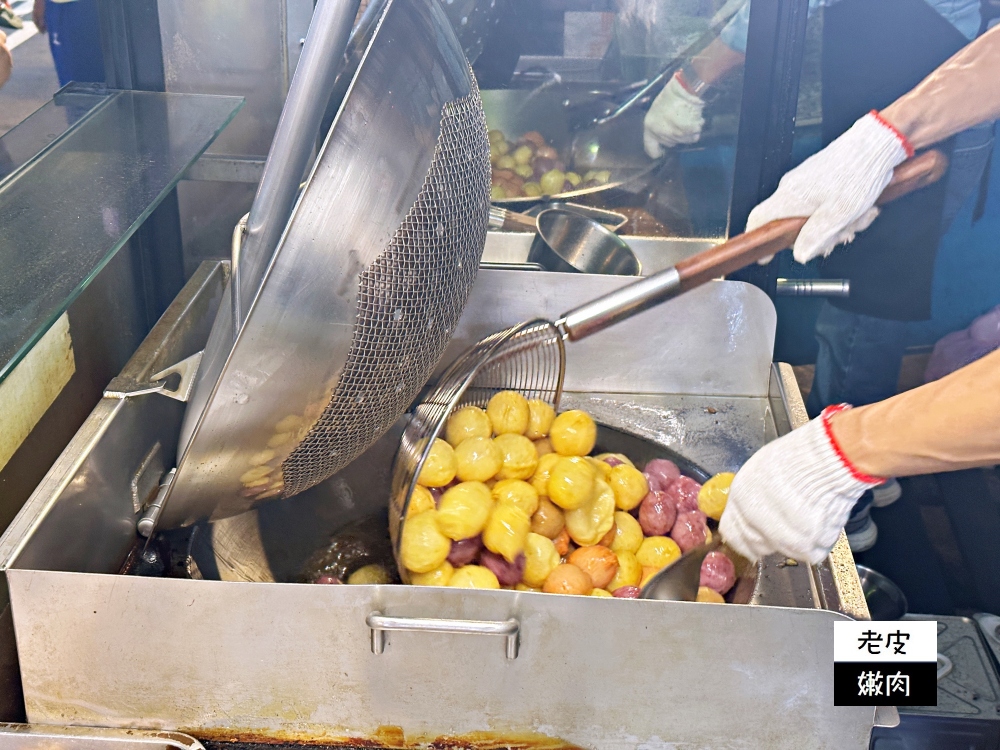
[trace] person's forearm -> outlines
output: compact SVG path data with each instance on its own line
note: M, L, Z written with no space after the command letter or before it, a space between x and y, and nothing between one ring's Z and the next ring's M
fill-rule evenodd
M883 477L894 477L954 470L1000 463L1000 349L942 379L898 395L882 402L841 412L831 419L833 434L848 460L866 474Z
M913 89L881 112L882 116L906 136L915 149L924 148L979 123L1000 117L1000 27L996 27L968 45L938 68Z
M709 85L714 84L735 68L744 64L745 58L743 54L731 48L719 39L715 39L703 50L691 59L690 66L702 81Z
M10 53L4 42L4 34L0 31L0 88L2 88L9 78L12 70L12 58Z

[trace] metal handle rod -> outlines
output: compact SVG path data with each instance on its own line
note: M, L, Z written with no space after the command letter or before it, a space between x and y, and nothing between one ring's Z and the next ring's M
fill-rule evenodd
M233 341L237 338L241 324L242 316L240 287L241 283L241 265L242 245L247 229L249 213L243 216L234 228L231 244L230 288L233 334Z
M245 314L246 306L241 304L243 297L253 293L287 223L301 181L313 149L337 74L340 70L350 32L361 0L318 0L269 152L260 183L249 215L239 284L233 283L233 309ZM239 318L233 321L237 332L243 321Z
M793 279L777 278L776 283L776 296L832 297L845 298L850 296L850 279Z
M385 647L385 633L389 631L410 632L423 632L480 635L497 635L504 636L506 640L506 658L511 659L517 658L519 645L519 621L512 618L505 621L481 621L426 618L397 617L383 615L379 612L373 612L366 617L366 623L371 629L371 647L374 654L382 654Z

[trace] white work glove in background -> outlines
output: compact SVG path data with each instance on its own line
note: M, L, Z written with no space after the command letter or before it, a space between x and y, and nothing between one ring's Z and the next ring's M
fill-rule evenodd
M774 220L795 217L810 217L793 245L794 259L803 264L814 258L829 255L836 245L852 241L856 233L865 230L878 215L876 200L890 181L895 167L913 154L904 137L873 112L859 119L848 131L785 175L773 195L753 209L748 218L747 232Z
M746 462L734 478L719 529L725 542L751 561L776 552L794 559L815 564L824 559L835 543L853 507L864 491L881 483L882 479L864 476L846 461L832 439L828 422L829 417L847 406L836 406L827 408L820 417L763 447Z
M690 144L698 141L704 126L704 119L702 115L705 103L701 98L685 89L675 74L654 100L644 119L643 143L645 151L650 158L656 159L663 155L663 147L671 148L679 144Z

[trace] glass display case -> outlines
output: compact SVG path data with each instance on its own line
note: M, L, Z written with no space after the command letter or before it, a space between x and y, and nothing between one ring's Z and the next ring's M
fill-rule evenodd
M499 0L499 18L475 64L490 130L494 202L522 212L550 198L615 210L629 217L622 234L716 240L727 236L743 87L743 63L750 0Z

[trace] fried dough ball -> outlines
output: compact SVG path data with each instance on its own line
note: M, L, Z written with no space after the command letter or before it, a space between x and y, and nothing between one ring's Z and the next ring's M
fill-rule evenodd
M612 597L619 598L637 599L640 598L641 590L638 586L624 586L614 590Z
M589 457L588 455L587 460L595 470L597 476L607 481L611 473L612 468L609 464L594 457Z
M418 573L427 573L440 566L447 558L450 548L450 541L437 526L437 510L427 510L408 519L403 527L400 543L400 557L403 564L408 570Z
M566 529L574 542L581 546L595 545L611 528L614 522L615 503L614 494L610 487L603 480L597 479L594 483L594 489L590 498L579 507L565 512Z
M565 556L570 552L571 542L568 532L564 527L556 537L552 540L557 550L561 556Z
M432 510L436 508L436 503L434 497L429 490L422 486L416 485L411 496L407 510L406 517L409 518L417 514L427 510Z
M410 577L411 583L415 585L432 586L447 586L454 573L454 568L447 560L438 567L433 570L426 573L417 573L411 572Z
M619 568L618 557L609 548L598 546L589 546L576 549L568 556L568 562L583 570L591 579L593 586L598 589L604 589L612 582Z
M564 512L547 498L543 497L538 500L538 506L531 519L531 531L554 540L563 530L565 525Z
M642 568L642 577L639 586L640 589L645 587L651 578L659 572L660 568L644 566Z
M524 553L519 554L513 562L509 562L502 556L485 549L481 555L479 564L491 570L496 576L501 586L513 586L520 582L524 571L526 559Z
M540 456L535 472L530 481L532 485L540 496L548 496L548 485L552 468L561 458L558 453L550 453Z
M634 466L633 462L628 457L623 454L617 453L603 453L596 456L597 459L606 462L611 468L621 464L625 464L629 466Z
M457 447L460 443L469 438L480 437L488 438L492 437L493 429L486 412L477 406L465 406L452 414L447 421L445 429L445 439L452 447Z
M382 565L376 564L368 564L356 570L348 576L346 583L352 585L363 585L386 584L390 583L391 578L387 570Z
M455 451L445 440L435 439L418 477L418 484L428 487L443 487L450 483L455 477L457 466Z
M561 557L551 539L533 532L527 535L524 548L525 564L522 580L527 585L537 589L541 587L549 575L560 563Z
M696 602L724 604L725 600L722 595L710 588L704 586L700 586L696 598Z
M593 449L596 442L597 427L594 421L587 413L580 410L571 410L559 414L554 420L551 426L549 437L553 447L558 454L565 456L587 456Z
M581 570L572 564L565 563L557 566L546 579L543 585L543 591L547 593L589 595L593 588L590 577Z
M538 454L532 441L522 435L508 433L499 435L494 440L494 444L500 450L502 458L502 466L496 476L497 480L512 479L525 480L530 479L535 472L539 461Z
M544 437L533 441L537 452L540 458L545 455L549 455L555 452L548 437Z
M482 550L482 543L481 536L477 536L452 542L447 561L456 569L473 562L478 558Z
M584 457L561 457L555 462L550 471L550 476L547 485L547 495L554 503L565 510L572 510L580 507L590 498L594 491L594 483L596 479L596 471Z
M504 479L497 482L492 489L492 496L495 502L509 501L521 509L529 518L538 510L539 504L538 494L532 486L523 480L515 479Z
M607 586L608 591L613 592L622 587L629 586L637 586L640 582L642 578L642 567L634 553L627 551L613 553L616 555L618 566L613 578Z
M454 450L457 466L456 476L461 481L478 481L483 482L494 477L502 467L502 454L491 438L482 437L468 438L458 445Z
M645 538L636 554L637 560L644 568L648 567L658 570L671 563L681 556L681 549L674 540L664 536L654 536Z
M442 496L437 514L437 524L442 533L449 538L456 541L474 537L482 532L493 509L494 504L490 489L482 482L463 482L448 489Z
M534 440L544 438L549 434L551 427L556 415L553 407L545 401L538 399L528 400L529 416L528 426L525 434L527 438Z
M610 547L616 536L616 528L613 522L611 527L607 534L599 540L598 545L608 548Z
M451 587L485 589L499 589L500 585L496 575L485 567L477 565L466 565L454 571L447 585Z
M736 579L735 565L730 558L720 551L716 550L707 554L703 561L700 572L700 585L714 590L722 595L728 592L735 583Z
M522 592L526 592L541 593L541 588L533 587L523 583L519 583L515 585L514 590Z
M620 510L629 511L638 506L649 491L647 480L638 470L631 466L621 464L610 469L609 475L607 480L614 493L616 505Z
M698 510L694 510L678 514L670 533L671 536L681 550L685 552L709 541L705 514Z
M643 542L643 531L638 521L628 513L620 510L614 513L615 537L610 546L611 550L617 553L624 551L635 553Z
M496 435L507 434L515 434L522 435L526 432L529 422L529 408L527 400L519 393L512 391L503 391L494 395L488 403L486 411Z
M531 523L529 517L519 508L511 502L503 502L496 505L486 524L482 536L484 546L491 551L502 556L509 562L514 562L518 555L523 552L526 538L530 530Z
M717 521L721 518L726 506L731 485L735 477L734 473L724 472L713 476L700 488L698 495L698 508L707 516Z
M589 596L602 597L607 597L611 598L612 594L608 591L604 589L596 588L591 591Z

